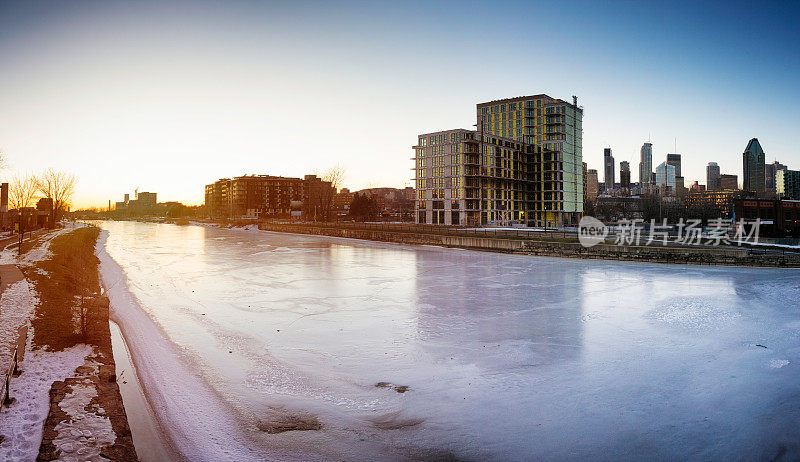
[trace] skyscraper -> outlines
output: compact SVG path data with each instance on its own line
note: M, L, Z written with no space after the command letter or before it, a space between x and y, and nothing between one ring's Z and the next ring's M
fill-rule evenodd
M525 162L527 170L526 176L530 181L530 207L526 220L530 225L545 226L559 226L578 223L583 213L582 122L583 109L577 105L577 98L573 97L572 103L541 94L480 103L476 106L478 131L481 135L507 138L523 144L519 162Z
M675 177L682 177L681 170L681 154L667 154L667 160L666 160L669 165L673 165L675 168Z
M674 166L667 163L668 162L662 162L656 169L656 185L658 188L660 193L664 195L670 195L674 193L676 185L675 168Z
M643 145L640 151L639 179L641 188L644 190L652 183L652 144L646 141Z
M757 138L753 138L749 142L743 154L743 190L749 192L762 195L765 191L765 154Z
M719 182L720 174L720 168L716 162L709 162L707 166L707 190L711 191L719 188L720 186Z
M787 166L775 161L771 163L765 165L765 191L769 193L776 193L776 172L782 170L786 170Z
M631 185L631 181L630 168L629 162L623 160L620 164L620 187L629 189Z
M615 165L613 156L611 148L604 148L604 177L605 187L607 191L613 189L615 184Z

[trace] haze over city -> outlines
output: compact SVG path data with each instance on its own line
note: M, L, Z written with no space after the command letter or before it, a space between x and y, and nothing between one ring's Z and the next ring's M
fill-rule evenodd
M663 5L581 2L532 4L527 2L475 3L317 2L35 2L1 2L0 11L0 148L11 165L4 175L50 167L73 172L78 179L73 208L103 206L136 188L159 191L159 198L193 204L203 203L203 185L222 177L253 173L298 176L339 164L347 173L343 186L358 189L370 186L412 187L412 148L418 134L448 128L474 128L475 103L540 91L568 100L574 94L584 109L583 160L591 168L602 169L603 148L612 147L616 161L629 160L635 171L642 142L652 140L654 165L675 149L682 155L685 183L705 179L705 164L715 160L725 172L741 174L741 155L750 138L758 137L769 161L800 165L797 77L800 65L797 6L776 4L672 3Z

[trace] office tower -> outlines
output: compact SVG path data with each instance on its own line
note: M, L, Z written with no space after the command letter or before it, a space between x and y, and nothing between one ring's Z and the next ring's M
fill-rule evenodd
M477 104L477 127L480 134L512 140L521 144L520 162L523 167L523 175L532 181L528 186L529 213L525 216L527 224L541 226L560 226L578 223L583 212L582 127L583 109L577 105L577 97L572 103L540 94L505 99Z
M629 189L631 185L631 181L630 168L629 162L623 160L620 164L620 187L623 188Z
M682 177L681 170L681 154L667 154L667 160L666 160L669 165L673 165L675 168L675 177Z
M706 169L707 177L707 190L711 191L719 188L720 168L716 162L709 162Z
M727 190L739 190L738 181L738 175L720 174L718 178L718 186L714 189Z
M615 165L613 156L611 148L604 148L604 180L606 192L614 189L615 185Z
M669 195L674 193L676 185L675 167L663 161L656 169L655 176L656 174L656 186L662 195Z
M765 164L764 160L765 156L764 152L757 138L753 138L749 142L743 154L743 190L757 195L765 192L765 175L764 170Z

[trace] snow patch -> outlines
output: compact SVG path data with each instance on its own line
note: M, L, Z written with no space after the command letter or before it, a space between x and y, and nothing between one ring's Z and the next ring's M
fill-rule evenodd
M0 428L5 438L0 445L0 461L31 461L37 458L42 437L43 425L49 411L49 391L53 382L63 380L72 375L76 368L81 365L92 350L90 346L81 344L66 350L55 352L40 350L26 352L25 358L21 365L22 375L11 380L10 395L17 400L9 407L0 411Z
M14 346L17 341L19 328L28 322L34 306L38 303L38 299L33 294L30 289L28 282L23 279L9 286L4 290L0 299L0 334L0 370L5 371L9 366Z
M58 460L79 462L84 461L107 460L100 456L101 447L113 444L116 438L110 420L105 414L104 409L96 404L90 405L91 400L97 396L96 388L88 378L82 382L71 385L72 391L65 396L59 404L60 408L69 416L70 420L59 422L56 426L57 437L52 442L61 452Z
M774 360L770 360L769 367L773 369L778 369L783 367L791 363L787 360L780 360L772 359Z

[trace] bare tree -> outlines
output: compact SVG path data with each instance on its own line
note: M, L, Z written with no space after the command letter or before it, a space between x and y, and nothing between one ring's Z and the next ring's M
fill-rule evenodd
M33 203L37 197L38 189L35 179L32 175L26 173L21 175L17 174L11 179L9 187L9 205L11 209L20 209L33 206Z
M323 192L322 203L322 207L324 218L329 221L330 219L334 196L341 187L346 176L346 171L343 166L337 164L325 171L321 177L323 181L330 183L330 188Z
M51 224L55 223L60 213L67 209L74 194L76 180L74 174L58 171L48 168L39 175L35 180L38 191L46 198L52 200L51 219Z

